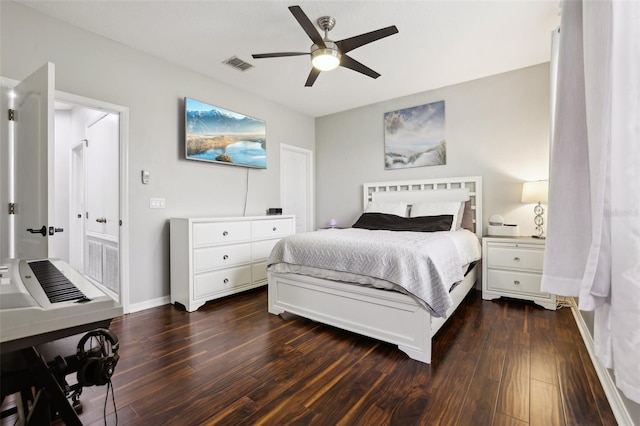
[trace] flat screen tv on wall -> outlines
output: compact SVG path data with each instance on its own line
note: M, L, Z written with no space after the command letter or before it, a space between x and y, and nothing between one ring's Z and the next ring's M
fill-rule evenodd
M185 154L187 159L240 166L266 169L266 125L265 121L234 112L189 98L185 98Z

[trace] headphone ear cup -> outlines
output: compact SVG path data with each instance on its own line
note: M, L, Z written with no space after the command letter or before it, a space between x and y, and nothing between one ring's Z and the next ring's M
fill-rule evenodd
M105 374L106 369L105 367L108 362L108 358L106 359L100 359L96 364L95 368L93 372L93 381L96 386L101 386L107 383L110 377L106 377Z
M95 379L96 371L99 359L91 357L87 358L77 373L77 379L79 384L85 387L91 386L95 385Z
M92 358L87 358L83 366L78 370L77 377L78 383L85 387L94 386L101 386L108 383L114 371L115 363L113 357L101 358Z

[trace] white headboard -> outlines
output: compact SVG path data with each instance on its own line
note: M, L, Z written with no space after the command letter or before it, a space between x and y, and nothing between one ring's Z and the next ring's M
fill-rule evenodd
M471 177L457 177L400 181L367 183L363 184L363 210L370 201L403 201L412 204L423 199L426 191L442 191L441 202L450 199L459 199L462 193L467 192L470 200L476 234L480 239L483 233L482 210L482 176L473 176Z

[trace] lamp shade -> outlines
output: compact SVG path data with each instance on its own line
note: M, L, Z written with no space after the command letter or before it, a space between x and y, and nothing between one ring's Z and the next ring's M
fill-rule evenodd
M542 181L523 182L523 185L521 203L548 203L548 180Z

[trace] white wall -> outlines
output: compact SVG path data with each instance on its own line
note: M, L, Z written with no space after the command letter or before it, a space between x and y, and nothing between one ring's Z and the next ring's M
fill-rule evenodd
M0 5L0 76L21 80L49 60L56 65L56 86L59 90L128 107L130 122L129 157L130 277L130 303L140 303L169 295L169 243L168 218L179 216L227 216L242 215L247 168L235 167L184 160L184 124L183 97L190 97L266 120L267 126L267 170L249 170L249 196L247 206L247 215L262 215L268 207L279 206L279 143L285 143L314 150L314 119L190 71L35 12L19 4L3 1ZM149 209L149 197L166 197L166 209ZM150 185L141 184L140 173L142 169L151 170ZM2 198L0 205L6 206L6 198ZM216 55L213 44L211 54Z
M362 211L362 183L370 182L456 176L482 175L483 179L483 215L485 223L492 214L501 214L507 223L519 223L522 236L533 234L533 206L520 204L521 181L544 179L548 177L549 137L549 64L545 63L519 70L391 100L316 119L316 151L317 173L316 216L317 226L324 226L333 217L342 225L351 225ZM383 114L387 112L440 100L445 100L445 131L447 146L447 165L394 170L384 170L384 137Z

